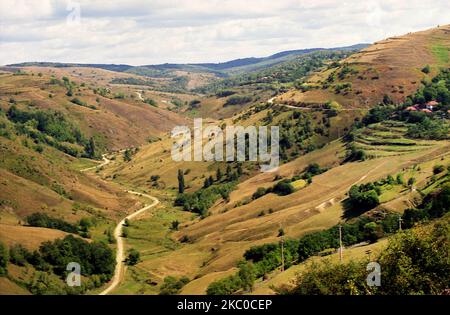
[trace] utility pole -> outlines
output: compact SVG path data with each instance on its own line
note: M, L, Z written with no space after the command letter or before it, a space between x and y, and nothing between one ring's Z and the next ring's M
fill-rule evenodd
M368 255L369 263L371 260L371 253L373 252L369 249L370 250L366 250L366 254Z
M340 223L339 228L339 241L340 247L339 251L340 257L340 261L342 264L343 258L343 253L342 236L342 226Z
M284 249L284 235L282 234L279 236L281 237L280 241L281 251L281 271L283 272L285 269ZM282 229L282 225L281 223L279 224L280 230L280 231L284 229Z

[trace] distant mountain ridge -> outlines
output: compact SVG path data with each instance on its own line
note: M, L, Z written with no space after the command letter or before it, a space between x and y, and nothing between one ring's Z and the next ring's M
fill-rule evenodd
M345 50L356 50L366 48L370 44L356 44L356 45L332 48L314 48L284 51L265 57L253 57L236 59L221 63L188 63L184 64L172 63L149 65L133 66L125 64L94 64L72 63L46 62L26 62L7 65L7 67L25 67L29 66L52 67L87 67L98 68L106 70L121 72L135 72L141 69L148 69L158 71L168 71L172 70L191 71L201 71L212 72L220 75L224 75L241 72L246 70L251 71L260 67L270 66L279 63L289 60L298 56L318 51Z

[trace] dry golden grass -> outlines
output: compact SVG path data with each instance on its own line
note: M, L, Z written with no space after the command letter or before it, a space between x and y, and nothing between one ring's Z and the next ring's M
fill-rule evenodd
M448 49L450 45L450 25L424 31L386 39L378 42L346 59L342 63L348 64L350 68L357 70L357 74L351 75L342 80L337 79L337 83L352 82L352 91L346 95L336 94L332 88L308 91L304 93L297 91L290 91L278 97L277 102L318 103L322 104L330 100L335 100L347 108L367 108L382 101L384 94L388 95L396 102L403 102L408 95L413 94L419 86L422 79L427 77L421 70L427 65L432 66L432 72L427 76L432 77L439 71L439 67L448 66ZM328 69L326 73L316 74L309 79L313 83L325 80L330 73ZM447 48L447 59L443 55ZM442 47L444 49L436 49Z
M29 75L4 75L0 77L0 107L8 108L7 103L12 94L20 108L25 104L32 104L35 108L59 110L78 123L87 137L95 134L103 136L109 149L117 150L146 143L149 137L159 136L170 130L175 126L183 124L187 121L178 114L146 104L137 98L136 90L121 86L117 87L109 87L112 95L119 92L124 92L126 99L113 99L94 94L91 88L95 88L105 86L101 80L92 82L92 86L79 87L74 90L74 96L70 97L66 96L66 88L56 85L49 85L50 77L45 73L42 77ZM64 69L58 69L57 74L58 79L65 75L79 84L85 82L84 77L74 77L72 70ZM73 104L69 101L75 96L89 105L95 106L97 110ZM50 71L46 68L32 69L37 72ZM48 98L51 93L53 98ZM90 69L83 69L84 72Z
M34 250L38 249L41 244L46 241L51 241L59 238L63 238L70 234L65 232L53 229L52 229L24 226L10 225L0 224L0 240L6 244L9 247L16 244L21 244L26 248L30 250Z
M25 289L19 286L15 283L5 277L0 277L0 295L29 295L30 293Z

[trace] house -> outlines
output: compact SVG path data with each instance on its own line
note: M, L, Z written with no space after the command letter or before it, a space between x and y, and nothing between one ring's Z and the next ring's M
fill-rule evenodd
M435 107L439 105L439 103L438 102L433 100L434 101L431 101L427 103L426 104L426 109L433 111Z
M408 111L417 111L417 107L413 106L410 106L405 109Z
M432 110L428 109L422 109L421 112L428 113L432 113Z

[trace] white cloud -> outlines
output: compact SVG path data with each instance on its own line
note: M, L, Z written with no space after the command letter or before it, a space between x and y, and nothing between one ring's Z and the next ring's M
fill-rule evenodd
M72 62L146 64L169 62L215 62L250 56L262 56L289 49L342 46L363 42L372 42L387 37L448 23L446 17L450 16L450 4L448 0L438 0L431 2L412 0L371 0L367 1L353 0L340 1L330 0L249 0L245 1L237 0L122 0L66 0L1 0L0 5L0 64L28 61L51 61ZM66 19L70 12L67 8L69 2L81 4L81 24L67 24Z

